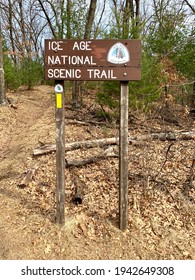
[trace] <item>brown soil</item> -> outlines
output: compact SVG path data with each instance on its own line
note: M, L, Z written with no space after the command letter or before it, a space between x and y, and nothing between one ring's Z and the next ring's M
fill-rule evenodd
M60 226L55 223L55 153L34 157L32 152L34 148L43 144L55 143L55 104L52 87L40 86L31 91L23 89L13 93L9 92L7 96L14 99L14 106L0 107L0 237L0 259L195 259L194 220L194 208L195 195L192 161L194 157L194 140L186 141L176 141L170 146L171 142L165 141L139 142L129 145L129 217L128 230L121 232L118 228L118 158L110 158L79 168L65 169L65 190L66 194L65 209L66 222L64 226ZM118 126L88 124L88 126L69 122L69 120L78 118L83 121L90 120L96 117L91 112L95 107L94 103L82 110L74 111L66 107L66 141L70 142L91 139L95 139L114 136L118 134ZM129 131L130 135L171 130L193 130L193 123L179 118L180 126L176 123L167 123L157 118L149 118L138 116L138 118L130 118ZM74 193L73 179L75 172L85 184L84 199L81 205L77 206L73 204L72 200ZM82 158L97 154L101 148L75 150L66 153L66 157L71 159ZM37 171L29 185L23 189L18 187L20 181L26 170L34 168L38 167ZM86 103L94 97L91 93Z

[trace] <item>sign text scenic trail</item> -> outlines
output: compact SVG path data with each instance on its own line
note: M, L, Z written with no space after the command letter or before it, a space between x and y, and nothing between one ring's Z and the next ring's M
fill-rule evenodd
M141 40L61 40L45 39L45 79L50 80L55 80L56 108L56 182L57 186L56 195L56 220L59 224L63 224L65 220L64 213L65 190L64 188L65 150L64 123L65 125L64 114L64 80L103 81L101 80L120 81L120 116L119 139L119 228L124 231L128 226L128 108L129 92L128 81L137 81L141 79Z
M141 44L140 40L62 40L53 40L47 39L45 42L45 78L55 80L114 80L123 81L140 80L141 76L140 62L141 60Z

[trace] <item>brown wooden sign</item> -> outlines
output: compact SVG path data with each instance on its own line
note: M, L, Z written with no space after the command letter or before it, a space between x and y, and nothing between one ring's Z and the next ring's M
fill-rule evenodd
M61 40L45 39L45 56L44 60L45 64L45 79L58 80L117 80L122 81L141 80L141 40Z

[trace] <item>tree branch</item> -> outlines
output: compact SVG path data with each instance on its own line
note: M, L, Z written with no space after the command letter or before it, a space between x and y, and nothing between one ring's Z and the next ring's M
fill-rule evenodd
M189 0L184 0L184 1L192 11L195 15L195 10L193 6L187 1Z

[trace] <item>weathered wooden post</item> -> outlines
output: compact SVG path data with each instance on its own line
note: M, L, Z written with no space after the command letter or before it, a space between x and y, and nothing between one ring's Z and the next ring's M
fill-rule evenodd
M120 82L120 118L119 139L119 227L121 230L125 230L127 228L128 224L128 92L129 94L128 85L128 81L124 81L126 82Z
M64 110L64 81L57 81L56 79L55 83L55 87L56 107L56 222L60 224L64 224L65 220L64 212L65 192L65 188L64 184L65 180L64 176L65 168L65 131Z

